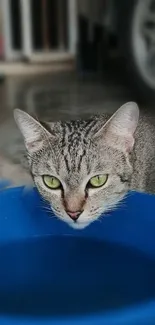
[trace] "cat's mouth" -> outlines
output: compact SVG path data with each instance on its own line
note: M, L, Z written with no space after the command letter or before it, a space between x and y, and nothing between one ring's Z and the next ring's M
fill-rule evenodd
M65 218L65 216L60 214L60 210L59 212L52 207L51 208L51 209L58 218L61 218L61 222L62 221L68 224L71 228L78 229L83 229L87 227L91 222L89 221L80 220L82 219L80 218L76 220L74 220L70 218L68 220L68 216L67 213ZM67 220L66 218L67 216Z
M87 219L87 221L82 218L81 218L83 214L84 211L83 210L81 214L80 212L80 217L75 219L73 218L69 218L71 219L67 220L67 222L69 225L71 227L75 229L83 229L87 227L91 222L90 220L88 221ZM68 212L67 215L68 217Z
M84 210L81 212L79 218L76 219L69 217L68 213L66 213L65 209L63 213L61 213L60 209L59 211L52 206L51 205L51 210L52 210L55 216L63 222L67 223L70 227L78 230L83 229L87 227L99 217L99 213L92 217L93 218L88 218L88 212Z

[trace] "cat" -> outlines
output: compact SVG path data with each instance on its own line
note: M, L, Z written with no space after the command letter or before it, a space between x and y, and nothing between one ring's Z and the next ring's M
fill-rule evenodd
M120 107L112 116L95 116L87 120L81 120L66 122L44 123L38 121L23 111L16 109L14 114L15 120L24 138L26 148L28 155L29 167L35 184L42 197L50 204L51 208L57 217L66 222L74 228L81 229L98 219L100 215L114 208L125 197L129 190L147 191L151 193L155 192L155 124L153 120L145 118L139 117L139 109L136 103L130 102Z

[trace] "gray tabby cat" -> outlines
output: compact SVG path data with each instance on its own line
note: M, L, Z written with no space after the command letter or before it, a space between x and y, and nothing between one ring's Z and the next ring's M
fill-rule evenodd
M27 149L30 169L32 175L36 186L43 198L49 202L54 213L62 220L66 222L71 226L79 229L85 227L97 219L103 213L115 207L124 197L129 190L137 190L141 191L154 192L155 188L155 128L152 122L146 119L139 118L139 110L137 104L130 102L118 109L112 117L105 116L95 117L85 121L80 120L67 122L46 123L40 123L23 111L15 109L15 119L24 137L26 149Z

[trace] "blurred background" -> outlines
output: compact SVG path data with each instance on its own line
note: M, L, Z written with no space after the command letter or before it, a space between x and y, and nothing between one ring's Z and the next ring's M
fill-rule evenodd
M139 103L142 113L154 116L155 86L155 0L47 0L0 0L0 177L2 168L5 164L4 156L17 163L23 162L23 145L20 134L13 120L13 109L17 107L27 111L31 114L45 120L71 119L88 116L98 113L113 112L126 101L135 100Z

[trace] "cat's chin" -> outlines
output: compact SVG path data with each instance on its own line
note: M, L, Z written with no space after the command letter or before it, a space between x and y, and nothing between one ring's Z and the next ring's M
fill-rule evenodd
M75 229L80 230L81 230L89 226L90 225L90 221L89 223L87 222L88 223L84 222L78 222L76 223L69 223L69 226Z

